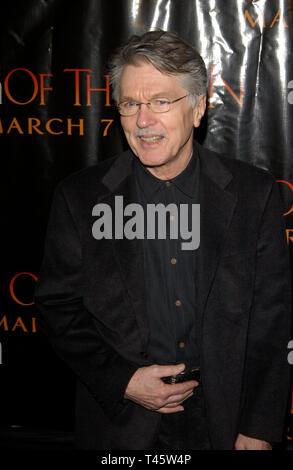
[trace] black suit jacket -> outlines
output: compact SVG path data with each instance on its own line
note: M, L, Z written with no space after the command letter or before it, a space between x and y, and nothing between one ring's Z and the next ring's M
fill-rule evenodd
M197 271L196 287L200 320L200 346L202 379L212 444L215 449L232 449L238 432L267 441L279 441L282 436L288 391L289 369L287 361L287 345L290 334L290 269L277 184L269 173L239 161L222 157L195 144L201 163L200 187L201 227L200 248L195 252ZM81 171L64 180L57 188L52 207L46 242L44 259L36 292L36 302L48 326L48 331L55 349L74 371L78 377L77 400L77 440L80 447L91 449L146 449L151 446L162 416L123 398L124 392L131 377L138 367L154 363L146 354L148 327L146 313L142 254L139 240L95 240L92 234L93 217L92 210L95 204L103 202L114 208L114 195L124 195L124 205L137 201L135 190L132 152L128 152Z

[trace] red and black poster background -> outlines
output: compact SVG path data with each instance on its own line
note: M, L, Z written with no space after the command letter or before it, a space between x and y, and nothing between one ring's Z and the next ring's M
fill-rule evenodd
M287 242L291 251L293 237L293 0L287 0L71 0L12 0L1 3L0 106L1 193L1 228L0 379L0 433L5 442L23 430L40 435L42 431L70 433L73 429L74 407L74 376L54 354L43 332L42 324L33 302L33 294L41 261L45 233L52 193L58 181L74 171L112 156L126 147L110 92L106 64L110 53L133 34L156 28L175 32L198 49L205 61L209 75L208 91L209 99L207 113L196 136L198 140L210 149L270 170L278 181L283 199ZM289 399L285 443L293 439L293 406L291 389Z

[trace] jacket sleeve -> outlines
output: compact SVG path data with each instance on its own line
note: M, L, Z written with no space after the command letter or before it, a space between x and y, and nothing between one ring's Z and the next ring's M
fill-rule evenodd
M43 261L35 293L35 299L36 305L45 321L47 333L56 352L70 367L78 377L86 386L98 402L106 414L113 415L118 414L123 405L123 396L128 383L138 366L127 361L104 342L99 333L90 314L83 305L83 269L82 249L79 234L60 184L55 191L48 226Z
M291 283L289 251L286 241L278 185L274 181L267 199L258 234L255 282L253 307L250 318L247 341L247 350L245 370L242 411L240 421L239 432L245 435L272 442L278 442L282 440L286 408L288 399L290 370L287 358L288 351L287 347L290 336L291 310Z

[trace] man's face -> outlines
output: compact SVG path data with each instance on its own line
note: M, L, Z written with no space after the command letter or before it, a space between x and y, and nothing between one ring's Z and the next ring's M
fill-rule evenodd
M205 108L205 100L200 100L193 110L187 99L183 99L170 105L170 110L165 113L155 113L143 104L134 116L121 116L121 123L128 143L133 152L145 166L152 168L171 169L178 166L179 160L183 161L188 159L192 152L193 128L199 126L201 118ZM165 98L171 101L187 95L186 90L181 87L175 76L163 74L152 65L148 63L142 63L135 66L129 65L125 67L122 73L120 83L120 102L126 101L147 102L153 98ZM139 137L135 134L140 131Z

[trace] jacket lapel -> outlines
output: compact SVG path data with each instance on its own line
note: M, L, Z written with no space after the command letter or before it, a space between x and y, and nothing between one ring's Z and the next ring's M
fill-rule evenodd
M225 167L215 154L198 146L201 169L200 184L200 245L196 254L197 263L196 276L196 289L200 315L201 317L204 312L206 303L216 272L221 253L237 202L237 196L228 190L232 181L233 177L229 170Z
M207 150L196 144L200 160L200 246L196 253L196 288L200 317L204 312L205 306L216 272L221 253L237 202L237 195L228 189L233 178L232 174L222 163L214 153ZM148 327L146 310L142 247L140 241L136 239L130 240L124 237L120 239L113 239L113 249L127 293L134 310L143 345L146 346L148 335ZM123 208L127 205L138 201L136 191L133 168L133 154L129 151L118 158L105 176L102 181L110 192L104 199L114 210L115 204L115 196L123 196Z
M129 299L134 311L141 336L143 346L146 346L148 335L148 327L146 309L143 261L143 254L141 240L136 239L130 240L124 236L120 239L112 238L114 255L118 264L122 280ZM102 182L112 192L107 197L108 204L112 207L112 212L115 205L115 196L123 196L123 207L129 204L138 202L133 169L133 158L135 158L130 151L119 157L103 179Z

